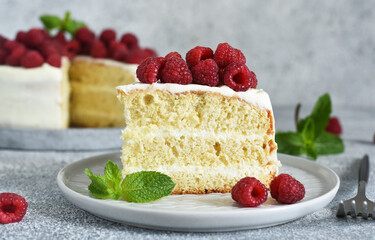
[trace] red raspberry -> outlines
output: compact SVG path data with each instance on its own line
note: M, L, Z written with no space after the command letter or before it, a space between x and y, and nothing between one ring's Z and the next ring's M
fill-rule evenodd
M27 51L25 55L21 58L21 65L25 68L33 68L41 66L44 62L44 61L43 57L39 54L40 53L34 50L30 50L32 51Z
M80 42L83 43L88 44L94 41L95 39L95 34L90 30L86 27L82 27L78 29L75 34L75 38Z
M16 41L20 43L25 44L26 36L26 32L22 31L19 31L16 35Z
M50 41L45 41L39 48L40 53L46 58L51 55L55 54L59 54L59 52L55 45Z
M108 56L108 51L106 47L103 42L97 40L93 42L91 48L90 55L95 58L107 58Z
M80 49L80 44L77 40L73 39L65 44L63 52L63 55L66 56L71 59L72 58L77 54L79 53Z
M138 48L131 50L125 60L128 63L136 64L140 64L143 60L149 57L149 56L148 52L142 49Z
M245 64L233 63L232 63L225 68L223 78L224 84L236 91L246 91L250 88L255 88L257 84L257 80L255 74L249 70Z
M325 129L325 131L331 133L335 135L340 135L342 132L342 128L339 119L336 117L331 117Z
M109 45L109 51L110 57L117 61L119 61L124 62L126 59L129 53L128 49L126 47L123 43L116 41L112 41Z
M25 53L26 51L25 47L24 47L21 45L16 47L12 50L11 54L7 56L6 60L6 64L12 66L20 66L20 63L21 59Z
M193 83L202 84L200 85L217 86L219 83L219 75L218 73L219 69L216 63L213 59L207 59L202 61L201 61L191 69L191 71L193 78Z
M138 45L138 40L136 36L134 34L130 33L128 33L124 34L121 38L121 42L130 50L132 50L140 47Z
M0 36L0 47L2 47L7 40L6 38L1 35Z
M107 45L109 45L111 42L116 40L116 32L112 29L105 29L105 31L104 29L100 35L99 39Z
M281 174L274 179L273 180L270 185L271 192L271 196L276 199L279 203L283 203L290 204L294 203L303 199L305 195L305 189L302 183L299 182L299 181L292 177L288 174Z
M245 177L235 184L231 191L232 199L238 202L242 205L246 207L254 207L258 206L266 201L268 196L267 188L260 181L253 177Z
M145 83L153 83L157 82L160 77L161 73L160 75L161 70L164 66L165 62L165 58L161 57L150 57L142 61L142 62L138 67L136 73L138 78L140 82Z
M165 83L191 84L189 83L191 83L193 79L190 71L188 67L186 62L181 58L176 57L172 57L172 58L167 59L164 67L161 72L161 81Z
M242 52L239 50L232 47L227 43L220 43L217 47L213 58L217 63L220 68L224 68L228 65L232 63L240 63L244 64L246 63L246 59Z
M68 42L67 41L65 37L65 35L63 31L60 31L54 36L53 40L57 42L59 44L64 45Z
M25 42L26 46L33 48L35 48L41 45L45 37L45 35L41 29L32 28L34 29L30 29L26 34L25 38Z
M23 48L23 44L20 43L15 41L10 40L6 40L8 41L5 41L3 45L3 49L4 49L9 53L10 53L17 47L22 46Z
M168 53L165 57L165 59L170 59L168 58L175 57L182 58L182 56L177 52L172 52Z
M148 57L157 57L158 55L154 49L149 48L145 48L143 49L148 55Z
M59 68L60 68L62 63L61 60L61 56L58 54L53 54L49 56L46 61L49 65Z
M189 67L190 68L191 68L196 65L202 60L213 58L213 50L207 47L204 47L198 46L194 48L187 52L186 57L186 61Z
M5 64L7 56L7 53L4 49L0 48L0 65L1 65Z
M9 193L5 192L7 193L0 193L0 223L4 224L13 223L21 221L26 213L28 205L28 204L25 199L21 196L17 194L13 193Z

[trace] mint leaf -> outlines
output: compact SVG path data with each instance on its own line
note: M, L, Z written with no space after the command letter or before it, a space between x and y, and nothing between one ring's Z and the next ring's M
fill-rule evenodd
M123 181L121 185L122 189L122 196L124 200L131 202L138 202L136 203L153 201L165 196L171 194L175 186L175 184L170 177L164 174L158 172L152 171L142 171L127 175Z
M300 155L304 153L303 142L303 141L302 137L300 133L290 132L277 132L275 136L275 141L277 142L278 146L278 152L294 155Z
M311 142L310 143L314 140L315 136L315 125L313 119L311 117L307 117L306 120L302 130L302 138L305 143L307 142Z
M89 186L88 188L91 194L97 198L101 199L105 199L112 198L112 195L108 188L104 177L100 175L93 175L91 171L92 170L86 169L85 170L86 175L90 178L92 182Z
M342 140L337 136L333 134L325 132L322 132L315 140L315 142L314 147L317 154L322 155L332 154L336 154L340 153L344 151L344 145Z
M299 121L297 128L299 132L302 132L306 123L308 120L309 117L313 120L315 127L315 136L317 136L322 132L324 131L327 124L328 123L331 111L331 101L328 92L320 97L316 103L312 112L308 117Z
M121 196L121 182L122 178L121 171L117 164L113 163L112 161L108 160L106 165L104 169L105 179L105 181L108 187L115 197L113 198L115 199L119 199Z
M42 15L40 18L40 19L44 25L45 29L49 31L53 29L61 29L62 22L60 18L56 16L52 15Z

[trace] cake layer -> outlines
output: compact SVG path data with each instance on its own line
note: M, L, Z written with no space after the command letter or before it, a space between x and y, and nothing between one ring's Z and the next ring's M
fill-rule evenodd
M95 59L88 57L76 57L73 61L69 73L72 91L71 95L70 116L71 124L76 126L93 127L103 127L124 126L123 107L116 98L116 93L115 86L132 83L136 81L135 74L136 64L125 64L106 59Z
M68 75L69 61L63 57L62 68L53 67L45 63L40 67L28 69L21 67L14 67L2 65L0 67L0 127L29 128L63 129L68 127L69 91Z

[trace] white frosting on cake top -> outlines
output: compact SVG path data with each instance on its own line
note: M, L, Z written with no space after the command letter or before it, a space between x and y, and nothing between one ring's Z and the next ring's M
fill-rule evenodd
M152 84L140 83L134 83L129 85L119 86L118 85L117 89L127 94L137 90L145 90L152 91L157 90L164 91L176 94L176 93L195 92L207 92L218 93L224 96L228 97L232 97L241 99L251 104L257 105L264 108L272 111L272 107L270 99L267 93L261 89L250 89L246 91L242 92L237 92L225 85L218 87L212 87L204 85L192 84L183 85L179 84L169 83L156 83Z
M138 66L138 64L129 64L117 61L111 59L101 58L94 58L90 56L85 56L79 55L74 58L73 61L86 61L93 62L106 65L106 66L110 66L119 67L125 70L126 71L128 71L135 75L136 75L136 71Z

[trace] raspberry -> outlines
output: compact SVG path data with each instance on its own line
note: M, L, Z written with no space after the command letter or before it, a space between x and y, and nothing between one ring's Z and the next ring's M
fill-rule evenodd
M207 59L202 61L201 61L191 69L191 71L193 78L193 82L198 84L212 86L217 86L219 82L219 75L218 73L219 69L216 63L213 59Z
M39 48L40 53L45 57L43 58L48 58L48 56L55 54L59 54L59 52L55 45L50 41L45 41Z
M26 32L22 31L19 31L16 35L16 41L20 43L25 44L26 36Z
M88 44L94 41L95 39L95 34L90 30L86 27L80 27L76 32L75 37L79 42L83 43Z
M165 62L165 58L161 57L150 57L142 61L142 62L138 67L136 73L138 78L140 82L145 83L153 83L157 82L160 77L160 71L164 66Z
M168 53L165 57L165 59L170 59L168 58L175 57L182 58L180 54L177 52L172 52Z
M26 46L33 48L35 48L41 45L45 37L45 34L41 31L43 30L39 29L33 28L35 29L30 29L26 34L25 38L25 42Z
M245 177L235 184L231 191L232 199L238 202L242 205L246 207L254 207L258 206L266 201L268 196L267 188L260 181L253 177Z
M127 56L129 53L128 49L126 47L123 43L116 41L112 41L109 45L109 51L110 57L111 57L115 60L124 62L126 60Z
M148 52L142 49L137 48L132 50L131 50L125 60L128 63L136 64L140 64L143 60L149 57L149 56Z
M59 31L58 34L55 35L53 39L55 41L59 44L64 45L67 43L67 39L66 41L65 35L63 31Z
M279 203L283 203L290 204L294 203L303 199L305 194L305 189L302 183L301 183L297 180L288 174L281 174L274 179L273 180L270 185L271 196L276 199Z
M13 193L0 193L0 223L4 224L13 223L21 221L26 213L28 205L28 204L25 199L21 196L17 194Z
M161 81L165 83L191 84L189 83L191 83L193 79L190 71L188 67L186 62L181 58L176 57L172 57L172 58L167 59L164 67L161 72Z
M53 54L49 56L46 61L49 65L56 67L59 67L57 68L61 67L61 56L58 54Z
M1 35L0 36L0 47L2 47L7 40L6 38Z
M246 59L242 52L239 50L232 47L227 43L220 43L217 47L213 58L217 63L220 68L224 68L228 65L232 63L239 63L244 64L246 63Z
M4 49L0 48L0 65L1 65L5 64L7 55L7 53Z
M336 117L331 117L325 129L325 131L331 133L335 135L340 135L342 132L342 128L339 119Z
M246 91L250 88L255 88L257 84L257 80L255 74L249 70L245 64L233 63L232 63L225 68L223 78L224 84L236 91Z
M73 39L65 44L63 51L63 55L68 57L69 58L73 58L80 50L80 43L76 40Z
M93 42L91 48L90 55L95 58L107 58L108 56L108 52L106 46L100 41L97 40Z
M39 54L40 53L34 50L30 50L32 51L27 51L25 55L21 58L21 65L25 68L32 68L41 66L44 62L44 61L43 57Z
M9 53L10 53L17 47L22 46L24 45L20 43L15 41L9 40L8 40L4 42L3 48Z
M12 66L20 66L20 62L23 55L25 54L26 50L22 45L15 47L12 51L10 55L6 58L6 64Z
M140 47L138 45L138 40L136 36L134 34L130 33L128 33L124 34L121 38L121 42L130 50L132 50Z
M100 35L99 39L107 45L109 45L112 41L116 40L116 32L112 29L105 29L105 31L104 29Z
M213 58L213 53L212 49L205 47L198 46L194 48L187 52L186 57L186 61L189 67L190 68L191 68L196 65L202 60L208 59L209 58Z
M144 48L144 50L148 55L148 57L157 57L158 55L154 49L148 48Z

